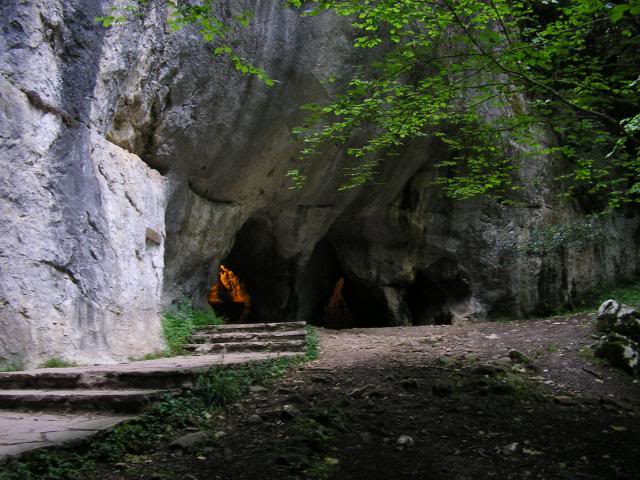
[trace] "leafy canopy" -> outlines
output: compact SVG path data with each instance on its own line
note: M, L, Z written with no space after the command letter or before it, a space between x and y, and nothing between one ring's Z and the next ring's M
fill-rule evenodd
M526 146L531 155L549 154L565 167L559 179L567 194L587 197L604 207L614 208L640 201L640 0L310 0L288 0L288 5L304 16L315 16L329 11L351 19L355 33L354 48L367 50L372 61L351 78L341 80L345 88L327 103L306 105L309 115L305 124L294 130L303 140L302 166L288 173L296 185L304 184L305 162L315 161L326 144L343 144L356 163L345 171L347 177L343 190L372 181L381 162L395 158L410 141L426 136L436 137L447 146L449 155L438 164L438 182L448 195L459 200L485 194L506 201L518 187L513 179L517 166L509 148L510 141ZM226 21L216 13L217 0L175 2L169 22L175 29L194 24L205 41L216 42L215 54L228 56L241 73L256 75L271 86L274 81L263 71L237 55L229 39L234 27L240 28L252 20L247 14ZM140 12L167 2L160 0L135 0L130 6ZM105 27L129 17L115 15L101 19Z

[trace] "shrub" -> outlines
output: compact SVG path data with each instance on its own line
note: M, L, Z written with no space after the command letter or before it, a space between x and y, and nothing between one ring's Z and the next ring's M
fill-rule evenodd
M58 368L71 367L77 364L74 362L68 361L61 358L54 357L45 361L39 368Z
M179 355L184 353L183 348L192 334L196 327L208 325L218 325L223 323L224 319L218 316L213 312L204 312L196 310L192 307L190 301L186 299L182 299L177 305L164 312L162 323L164 336L168 347L167 355Z

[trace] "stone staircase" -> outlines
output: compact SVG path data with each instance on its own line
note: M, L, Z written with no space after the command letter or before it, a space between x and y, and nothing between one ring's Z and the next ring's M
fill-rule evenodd
M185 348L193 355L111 365L103 365L84 367L52 368L0 373L0 409L11 410L29 410L86 411L103 410L117 412L136 412L149 402L180 393L183 388L190 388L195 377L215 365L233 366L255 361L262 361L282 356L291 356L303 353L305 345L305 322L300 322L283 323L243 324L199 328Z
M184 346L184 350L197 354L206 354L217 353L222 354L234 352L279 352L304 353L306 333L305 322L284 322L280 323L230 324L215 326L207 326L198 328L190 338L190 343Z

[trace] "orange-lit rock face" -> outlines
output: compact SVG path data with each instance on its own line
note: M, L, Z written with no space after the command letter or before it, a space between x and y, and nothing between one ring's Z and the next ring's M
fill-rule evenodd
M346 309L347 306L342 294L342 291L344 287L345 278L340 278L335 285L333 293L326 307L327 311L331 310Z
M208 295L208 302L213 305L230 302L235 303L243 303L247 312L250 306L250 297L244 288L237 276L230 269L223 265L220 265L219 268L217 281L211 289Z

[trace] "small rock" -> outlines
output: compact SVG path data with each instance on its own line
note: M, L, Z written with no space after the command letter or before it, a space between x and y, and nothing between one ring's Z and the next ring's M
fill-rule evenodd
M500 449L501 453L505 455L510 455L514 453L518 450L519 444L515 442L504 446Z
M515 395L516 391L515 387L507 383L491 385L489 388L489 393L496 395Z
M262 423L263 420L261 416L257 414L251 414L247 419L247 423L251 425L256 425Z
M297 417L301 415L301 413L295 406L290 404L287 404L283 406L281 414L282 418L288 419L292 419Z
M400 435L397 440L396 443L401 446L410 446L414 444L414 440L411 436L407 435Z
M268 389L260 385L253 385L249 387L249 392L252 393L262 393L268 391Z
M441 383L443 384L434 384L432 387L432 392L435 396L442 397L448 396L452 394L453 392L453 387L451 384L447 384Z
M368 384L363 387L353 390L349 395L355 398L362 398L372 396L381 396L380 392L376 388L373 384Z
M285 402L289 404L296 404L300 405L306 403L305 399L300 395L298 394L290 394L292 395L288 395L285 399Z
M440 356L442 357L438 357L435 362L437 366L445 367L450 365L454 362L451 359L445 356Z
M125 469L127 468L127 464L125 463L119 462L121 463L116 463L114 466L119 469Z
M529 363L529 359L527 356L520 352L516 350L511 350L509 353L509 358L514 362L524 364Z
M571 406L573 405L577 405L578 403L576 400L568 396L562 395L557 395L552 397L554 402L563 405Z
M415 390L419 388L419 384L417 380L414 378L406 378L401 381L401 386L406 389L409 390Z
M285 387L278 387L275 392L276 394L287 395L295 393L295 390Z
M174 440L169 444L169 448L174 449L178 449L186 451L190 450L205 442L209 439L209 433L202 431L197 431L199 432L190 433L182 436Z
M233 459L233 452L231 448L227 446L223 450L223 455L226 462L231 462Z
M317 383L321 383L326 384L330 383L330 381L327 377L316 375L314 375L310 377L311 381Z
M499 373L503 373L503 369L499 367L490 365L481 365L471 370L471 373L478 375L495 376Z
M494 362L496 365L501 366L506 366L511 365L512 361L511 358L507 357L498 357Z

